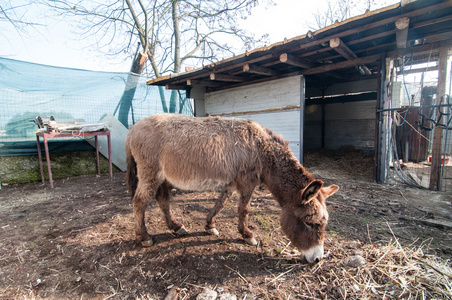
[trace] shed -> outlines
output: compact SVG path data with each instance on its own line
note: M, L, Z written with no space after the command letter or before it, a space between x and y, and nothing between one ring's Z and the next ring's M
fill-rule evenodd
M183 73L167 75L149 80L146 84L164 86L168 89L184 89L195 101L195 116L213 115L245 117L256 120L279 133L289 140L291 149L302 163L304 150L319 147L334 149L347 145L375 153L375 179L379 182L385 182L390 162L386 152L389 146L388 131L389 115L393 108L402 106L395 103L392 94L396 72L419 73L435 70L439 72L437 99L442 99L445 94L447 59L452 42L452 0L404 0L397 4L373 11L367 11L363 14L318 30L257 49ZM441 156L437 153L433 160ZM411 67L406 67L408 60Z

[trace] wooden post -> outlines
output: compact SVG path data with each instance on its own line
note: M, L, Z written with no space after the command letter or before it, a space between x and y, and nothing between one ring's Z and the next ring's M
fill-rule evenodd
M435 126L433 134L434 134L433 140L432 151L432 161L430 179L429 189L437 191L441 189L440 183L441 157L441 151L442 137L443 129L437 126ZM438 79L437 98L436 103L437 105L441 104L441 99L445 96L447 76L447 58L448 48L441 48L440 53L439 70ZM438 106L437 109L438 111L442 111L444 109ZM437 117L439 114L437 112Z
M401 18L396 20L395 24L396 28L396 40L397 48L400 49L404 49L406 48L408 32L410 19L407 17L403 17Z
M387 177L389 161L389 153L386 151L389 149L388 132L387 133L389 118L389 113L386 111L380 111L378 110L390 108L389 101L391 101L388 96L385 89L387 81L390 77L389 73L392 69L392 60L386 57L386 53L383 53L381 57L378 80L378 92L376 109L376 113L374 157L374 180L378 183L387 183Z
M299 161L302 165L304 161L304 135L305 115L305 77L301 75L300 82L300 136L299 157Z
M325 99L326 89L328 89L324 86L322 86L322 95L321 114L321 148L324 149L325 147L325 133L326 121L325 114L326 116L325 109Z

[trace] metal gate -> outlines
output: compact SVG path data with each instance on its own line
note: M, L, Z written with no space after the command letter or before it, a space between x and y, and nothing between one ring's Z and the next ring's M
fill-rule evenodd
M447 95L436 101L436 86L422 87L420 99L413 105L391 108L384 109L387 118L385 131L387 135L386 162L387 181L407 184L411 186L427 189L431 188L432 174L439 171L439 191L452 191L452 115L452 102ZM438 170L432 169L433 133L438 128L441 132L441 162Z

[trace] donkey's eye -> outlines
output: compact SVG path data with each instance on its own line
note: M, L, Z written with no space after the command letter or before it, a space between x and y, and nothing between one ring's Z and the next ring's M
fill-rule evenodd
M313 223L309 223L305 222L305 224L308 228L313 229L314 225Z

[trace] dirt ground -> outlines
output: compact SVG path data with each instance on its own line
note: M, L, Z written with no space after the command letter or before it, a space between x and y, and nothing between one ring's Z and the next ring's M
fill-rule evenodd
M452 230L446 226L431 226L421 220L452 221L452 196L444 193L409 188L405 186L379 185L372 182L372 158L358 151L336 152L307 154L305 165L308 170L327 184L338 184L341 190L329 199L328 207L330 214L325 243L326 256L318 265L309 265L296 260L296 252L279 228L279 206L267 189L257 188L253 196L250 224L259 242L257 246L249 246L242 241L237 231L236 201L231 201L218 218L219 237L207 235L203 230L207 212L216 196L216 192L175 192L172 210L189 232L189 236L175 237L166 227L162 214L155 203L147 210L147 229L154 235L156 244L149 248L142 248L134 239L132 207L125 183L125 173L116 173L111 181L106 173L100 176L90 175L56 180L54 189L40 183L1 186L0 195L0 299L12 298L17 299L162 299L177 290L180 299L194 299L207 287L224 296L233 295L240 299L342 299L344 287L338 286L343 258L357 251L348 246L353 241L359 241L358 245L380 247L394 240L406 247L423 247L425 253L447 259L452 258ZM381 291L375 290L375 299L397 298L397 294L382 296ZM351 300L362 297L348 295Z

